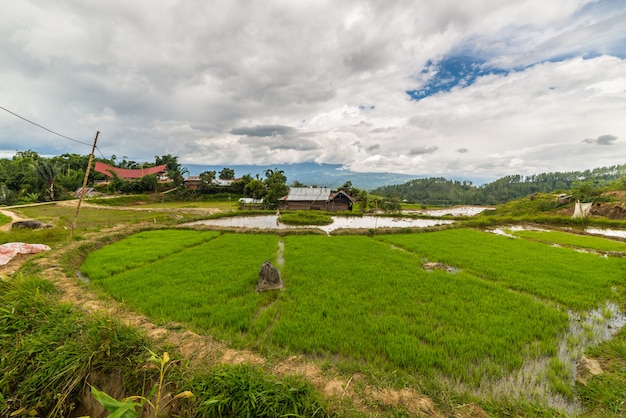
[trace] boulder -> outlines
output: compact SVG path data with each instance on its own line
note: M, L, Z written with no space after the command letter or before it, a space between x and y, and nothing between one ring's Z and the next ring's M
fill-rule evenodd
M280 276L279 272L269 261L265 261L261 267L259 274L258 282L256 288L257 292L261 292L271 290L280 289L284 289L284 284Z
M34 229L40 229L51 228L52 226L43 222L35 220L26 220L22 221L17 221L11 224L11 228Z

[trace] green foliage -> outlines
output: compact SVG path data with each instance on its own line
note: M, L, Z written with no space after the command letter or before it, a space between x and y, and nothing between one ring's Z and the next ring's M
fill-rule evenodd
M290 225L328 225L332 223L333 219L328 215L324 213L317 211L299 211L295 212L289 212L281 214L278 219L279 222Z
M245 186L244 190L244 194L249 197L256 199L260 199L264 197L267 193L265 185L262 181L257 179L253 179Z
M499 204L529 196L536 193L549 193L559 190L568 190L573 188L575 197L583 199L596 196L604 191L606 186L610 185L626 174L626 164L613 166L597 168L580 172L560 172L544 173L527 176L515 175L506 176L478 187L473 185L471 181L448 180L442 177L437 178L415 179L401 185L384 186L370 191L374 194L386 197L405 199L411 202L444 206L448 205L465 204L492 205Z
M57 303L54 297L54 288L51 283L40 278L19 276L8 282L0 280L0 328L2 335L0 342L0 415L5 416L29 415L46 416L69 416L84 383L90 373L97 370L107 374L137 357L139 348L146 342L133 330L104 317L88 319L68 305ZM132 387L130 378L127 383Z
M278 199L288 194L287 179L282 170L274 169L275 170L269 169L265 172L266 179L264 180L267 190L265 197L265 204L271 209L278 207Z
M149 350L150 354L148 366L156 367L159 371L158 380L147 395L134 395L119 401L91 386L92 396L105 407L107 411L111 412L110 418L128 418L149 417L158 418L160 410L166 410L172 403L181 399L192 399L194 396L192 392L188 391L181 392L172 397L163 405L162 404L165 387L167 383L165 382L166 376L170 367L179 361L171 361L169 354L166 351L161 357ZM143 410L147 406L147 410Z
M235 172L233 169L224 167L219 173L219 178L222 179L234 179L235 177Z
M198 416L213 416L296 417L327 417L328 415L318 395L311 385L293 377L286 377L282 379L265 375L258 367L247 364L233 366L224 365L213 371L210 379L197 379L191 383L191 390L197 394L199 401L195 411Z

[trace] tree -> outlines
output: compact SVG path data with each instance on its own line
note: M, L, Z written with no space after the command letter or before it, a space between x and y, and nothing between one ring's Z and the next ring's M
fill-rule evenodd
M180 165L177 160L178 157L168 154L160 157L155 155L155 161L156 165L167 164L167 175L172 181L176 187L182 186L185 174L189 174L188 169Z
M200 173L199 177L201 181L200 186L200 191L206 193L211 191L215 189L214 181L216 177L216 171L207 171Z
M266 178L264 182L267 188L266 201L267 208L274 208L278 207L279 199L286 195L288 192L287 179L283 171L276 168L275 170L270 169L266 170L265 173Z
M252 179L244 188L244 194L249 197L256 199L260 199L264 197L267 192L265 184L261 181L257 179Z
M219 173L219 178L222 179L234 179L235 177L235 172L233 169L229 168L223 168Z
M36 173L40 182L43 184L44 192L45 199L49 201L53 201L55 197L55 191L54 187L55 181L60 172L59 167L51 160L40 160L32 164L33 169Z

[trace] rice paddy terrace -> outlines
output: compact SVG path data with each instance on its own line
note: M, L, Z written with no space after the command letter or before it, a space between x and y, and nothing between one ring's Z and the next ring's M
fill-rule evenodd
M410 388L440 400L447 396L486 405L497 403L533 403L568 416L584 413L575 381L582 374L575 367L587 349L614 335L626 322L619 308L619 296L626 283L625 244L603 238L555 232L513 231L507 236L466 228L415 233L332 236L224 232L189 228L146 231L131 235L89 254L80 269L85 280L158 324L181 324L197 333L209 335L233 348L250 350L272 361L301 355L318 366L343 376L348 384L355 375L395 389ZM255 289L260 266L267 259L279 268L286 289L258 294Z

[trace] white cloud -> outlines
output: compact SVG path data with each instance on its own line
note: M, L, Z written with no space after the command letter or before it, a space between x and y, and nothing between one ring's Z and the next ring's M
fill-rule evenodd
M611 146L594 147L585 140L607 136L626 138L623 110L626 106L626 73L624 32L626 6L618 2L581 0L503 2L498 0L377 2L373 1L312 2L277 0L261 3L228 0L165 2L111 0L105 3L60 0L53 3L28 1L8 3L0 17L0 44L5 57L0 64L0 105L71 137L89 142L100 129L99 147L105 155L126 155L135 160L152 161L155 155L175 154L183 164L277 164L310 161L345 164L356 170L459 176L479 173L492 177L519 172L570 170L620 163L622 141L609 141ZM426 63L462 51L514 72L477 78L476 83L415 102L406 92L421 87L430 75L420 73ZM89 153L89 149L38 130L4 112L0 116L0 153L29 148L47 154L70 152ZM275 135L263 136L263 128L275 127Z

